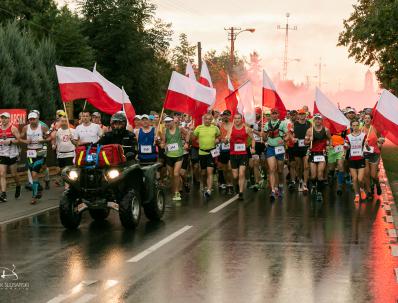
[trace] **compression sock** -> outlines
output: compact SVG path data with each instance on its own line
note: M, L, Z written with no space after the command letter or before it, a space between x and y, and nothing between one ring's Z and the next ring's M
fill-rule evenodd
M47 167L44 172L44 180L46 181L50 181L50 179L49 168Z
M32 188L32 194L33 198L35 198L38 192L39 184L39 182L37 181L33 181Z
M340 172L340 170L337 174L338 186L341 187L343 185L344 181L344 172Z

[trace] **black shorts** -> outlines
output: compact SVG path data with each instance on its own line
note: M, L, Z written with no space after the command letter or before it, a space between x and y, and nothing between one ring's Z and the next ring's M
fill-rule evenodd
M156 157L155 159L139 159L139 163L141 164L156 163L157 161Z
M365 159L360 159L362 160L349 160L349 168L352 169L358 169L365 168L366 164L365 166Z
M255 154L260 156L264 153L265 149L265 143L257 142L255 144Z
M364 157L368 162L372 164L376 164L378 163L380 158L380 154L374 153L364 153Z
M248 159L251 159L252 158L251 147L252 146L248 146L246 150Z
M44 165L45 167L46 162L46 158L44 157L38 157L34 158L27 158L27 165L28 169L32 172L40 173L41 170Z
M183 158L182 167L180 167L184 170L187 170L188 166L189 166L190 156L189 154L184 154L182 158Z
M182 156L178 157L170 157L166 156L165 158L165 162L167 166L174 167L174 165L178 162L183 160L183 157Z
M59 158L57 159L58 163L58 165L60 168L64 168L64 167L73 165L73 161L74 157L68 157L66 158Z
M199 155L199 160L201 169L203 170L209 167L215 167L215 162L211 154L207 154L209 155Z
M295 159L295 151L294 147L288 147L287 150L288 161L291 162L293 162Z
M226 163L227 165L230 160L230 155L229 151L222 151L220 152L219 161L220 163L225 165Z
M324 156L325 161L320 161L322 162L326 162L327 164L327 156L322 152L311 152L309 156L308 162L313 163L317 164L321 162L315 162L315 156Z
M16 164L18 160L18 157L11 158L2 156L0 158L0 165L4 165L9 166Z
M165 153L165 149L163 148L159 148L159 159L165 159L166 157Z
M191 150L191 160L192 164L200 163L199 162L199 148L195 147L192 147Z
M306 147L302 148L295 147L293 150L294 156L296 158L303 158L308 155L308 149Z
M231 155L230 158L231 164L231 168L233 169L237 169L241 166L247 166L248 164L248 155Z

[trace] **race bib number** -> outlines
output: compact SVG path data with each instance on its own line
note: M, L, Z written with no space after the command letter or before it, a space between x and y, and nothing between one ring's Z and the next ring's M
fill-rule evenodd
M313 159L315 163L324 162L325 162L325 156L321 155L315 155Z
M353 157L358 156L363 156L363 152L362 149L351 149L350 151L350 155Z
M275 155L285 154L283 153L285 153L285 149L284 146L279 146L275 147Z
M169 152L178 151L179 147L178 143L174 143L172 144L168 144L167 147L167 151Z
M88 154L86 158L87 162L93 162L94 159L93 154Z
M305 140L303 139L299 139L298 142L298 147L305 147Z
M37 156L37 151L35 150L27 150L27 157L30 158L36 158Z
M222 143L221 146L221 150L225 151L230 150L230 144L228 143L229 144Z
M374 153L374 147L372 146L367 147L369 148L365 147L364 148L364 152L367 153Z
M256 134L253 134L253 137L256 142L260 142L261 141L261 137Z
M149 154L152 153L152 146L150 145L142 145L140 146L141 152L141 153L145 154Z
M246 150L246 145L244 144L236 144L238 143L234 144L234 151L237 152L242 152Z
M254 155L252 155L252 159L255 160L259 160L260 158L260 156L256 154Z
M339 145L334 147L334 151L337 153L345 151L344 150L344 146L343 145Z
M220 156L220 150L217 148L214 149L210 151L212 152L210 152L213 158L215 158L219 156Z

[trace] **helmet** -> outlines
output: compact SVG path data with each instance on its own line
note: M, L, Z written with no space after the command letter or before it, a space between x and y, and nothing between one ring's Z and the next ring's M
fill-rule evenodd
M113 115L112 115L110 123L112 124L114 122L123 122L127 123L127 121L125 113L122 111L120 111L118 112Z

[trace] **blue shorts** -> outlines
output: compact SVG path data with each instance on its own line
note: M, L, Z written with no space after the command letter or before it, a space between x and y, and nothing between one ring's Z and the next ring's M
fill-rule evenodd
M273 157L274 157L279 161L284 161L284 159L285 153L276 155L275 152L275 147L269 146L268 146L265 152L265 154L267 159Z

